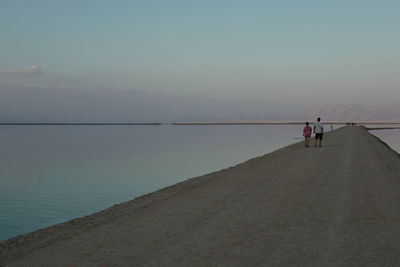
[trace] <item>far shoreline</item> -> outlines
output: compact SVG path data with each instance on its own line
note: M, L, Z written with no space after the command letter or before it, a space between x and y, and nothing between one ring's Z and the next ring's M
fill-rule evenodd
M179 122L0 122L0 126L167 126L186 126L201 125L219 125L223 126L228 125L294 125L303 125L306 121L243 121L221 122L214 122L200 121L196 122L186 121ZM324 124L339 125L353 124L361 125L385 125L389 124L394 125L400 125L400 122L382 121L325 121Z

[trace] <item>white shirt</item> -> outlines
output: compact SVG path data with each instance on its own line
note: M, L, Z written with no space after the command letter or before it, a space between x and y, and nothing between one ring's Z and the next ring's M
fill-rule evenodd
M316 133L323 133L323 123L321 122L318 122L314 123L315 134Z

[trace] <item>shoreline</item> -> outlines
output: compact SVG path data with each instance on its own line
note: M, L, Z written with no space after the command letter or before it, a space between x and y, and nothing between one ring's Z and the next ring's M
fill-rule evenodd
M204 125L268 125L304 125L304 121L269 121L265 122L261 121L235 121L231 122L146 122L142 123L128 122L0 122L0 126L63 126L61 125L70 126L162 126L166 125L173 126L181 126ZM384 125L390 124L395 125L400 124L400 122L374 122L356 121L352 122L361 125L367 125L371 124ZM346 125L347 121L329 121L323 123L326 125L332 124L333 125ZM378 127L370 129L396 129L400 127L396 127L382 128Z

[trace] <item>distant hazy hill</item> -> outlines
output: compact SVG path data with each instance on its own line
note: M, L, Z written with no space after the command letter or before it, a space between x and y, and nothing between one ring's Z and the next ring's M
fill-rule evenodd
M294 120L298 121L305 120L315 120L315 118L320 117L325 121L400 121L400 103L392 103L394 104L376 105L326 105L296 113L283 115L278 118L280 120Z

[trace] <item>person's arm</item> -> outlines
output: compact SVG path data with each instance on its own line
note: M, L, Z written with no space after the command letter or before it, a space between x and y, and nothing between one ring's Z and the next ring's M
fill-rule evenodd
M322 134L324 134L324 129L322 125L321 128Z
M316 126L314 124L313 131L315 134L315 130Z

